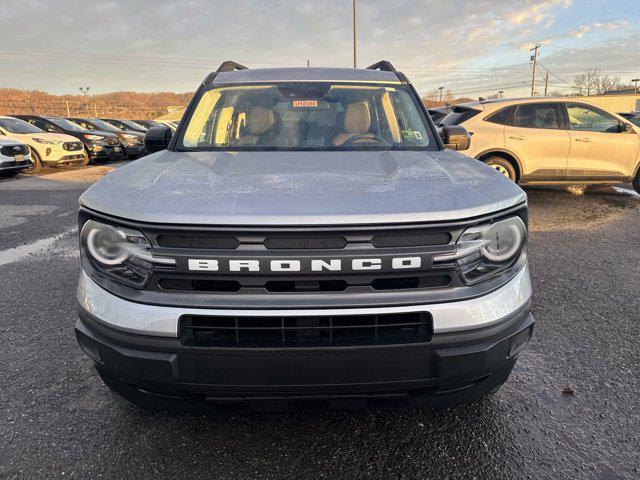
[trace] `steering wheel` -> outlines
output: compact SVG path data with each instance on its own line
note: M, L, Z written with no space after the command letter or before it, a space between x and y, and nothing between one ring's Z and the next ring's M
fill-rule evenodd
M356 134L344 142L343 141L342 146L349 146L361 139L369 140L369 142L360 142L363 143L380 143L388 145L390 144L384 138L379 135L374 133L367 132L365 133L360 133Z

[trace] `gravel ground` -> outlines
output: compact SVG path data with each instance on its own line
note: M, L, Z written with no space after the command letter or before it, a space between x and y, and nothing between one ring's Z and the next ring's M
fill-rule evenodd
M639 294L640 197L625 189L599 188L578 196L563 189L529 189L531 236L529 252L535 292L536 333L501 392L479 404L446 409L268 414L226 412L212 415L149 413L115 403L78 347L72 331L76 316L75 287L79 268L75 227L78 195L87 187L67 174L63 180L45 176L0 181L0 297L3 307L0 313L0 478L208 478L231 479L266 478L334 479L379 478L640 478Z

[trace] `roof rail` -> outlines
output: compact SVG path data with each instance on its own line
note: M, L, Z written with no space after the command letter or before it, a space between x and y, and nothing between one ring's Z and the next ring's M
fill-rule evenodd
M245 70L249 68L236 62L228 60L223 62L218 68L215 72L210 73L205 79L203 83L206 84L212 83L218 73L229 72L236 70Z
M236 70L245 70L249 68L233 61L228 60L230 61L224 61L218 68L216 72L220 73L221 72L228 72Z
M383 60L367 67L366 69L376 70L387 71L397 73L397 71L393 65L388 61L384 60Z
M391 72L395 73L399 80L403 83L409 83L408 79L403 73L396 70L394 66L389 61L383 60L367 67L366 69L385 71Z

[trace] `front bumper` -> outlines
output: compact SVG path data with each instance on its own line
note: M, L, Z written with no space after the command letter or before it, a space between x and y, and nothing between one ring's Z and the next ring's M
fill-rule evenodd
M103 144L94 144L88 147L89 154L90 160L107 160L111 161L120 160L125 157L125 152L124 148L120 145L115 146L111 145Z
M222 405L275 410L310 407L333 408L434 405L474 400L495 389L506 380L519 352L527 343L533 330L533 319L530 313L530 290L529 271L525 268L517 277L496 292L476 300L483 310L485 322L480 325L474 317L478 314L467 301L421 306L426 311L433 312L434 334L428 342L394 345L301 348L219 348L183 346L176 334L169 335L154 331L153 310L141 310L139 305L129 301L129 316L133 325L150 327L146 334L134 333L120 324L107 322L105 315L116 315L117 301L111 306L102 305L90 279L81 277L79 296L80 316L76 326L76 335L81 348L93 359L102 378L115 392L133 402L148 408L205 410ZM504 292L513 293L514 280L522 292L522 302L510 303ZM438 306L449 305L444 317L438 317ZM449 320L450 329L444 328L444 320Z
M30 156L21 161L9 160L4 160L5 157L0 157L0 172L7 171L19 171L27 169L31 167L32 163Z

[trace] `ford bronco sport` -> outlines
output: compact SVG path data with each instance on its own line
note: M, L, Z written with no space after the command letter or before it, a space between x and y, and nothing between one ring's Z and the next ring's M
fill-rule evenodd
M519 187L491 168L451 150L468 148L469 136L462 127L445 127L439 134L410 82L387 61L363 69L319 68L250 69L227 61L201 84L174 135L164 126L149 129L145 146L155 153L111 173L81 195L79 219L82 271L79 282L76 339L116 396L150 409L269 408L343 408L436 405L473 401L497 390L506 380L534 328L530 311L531 285L527 261L527 198Z

